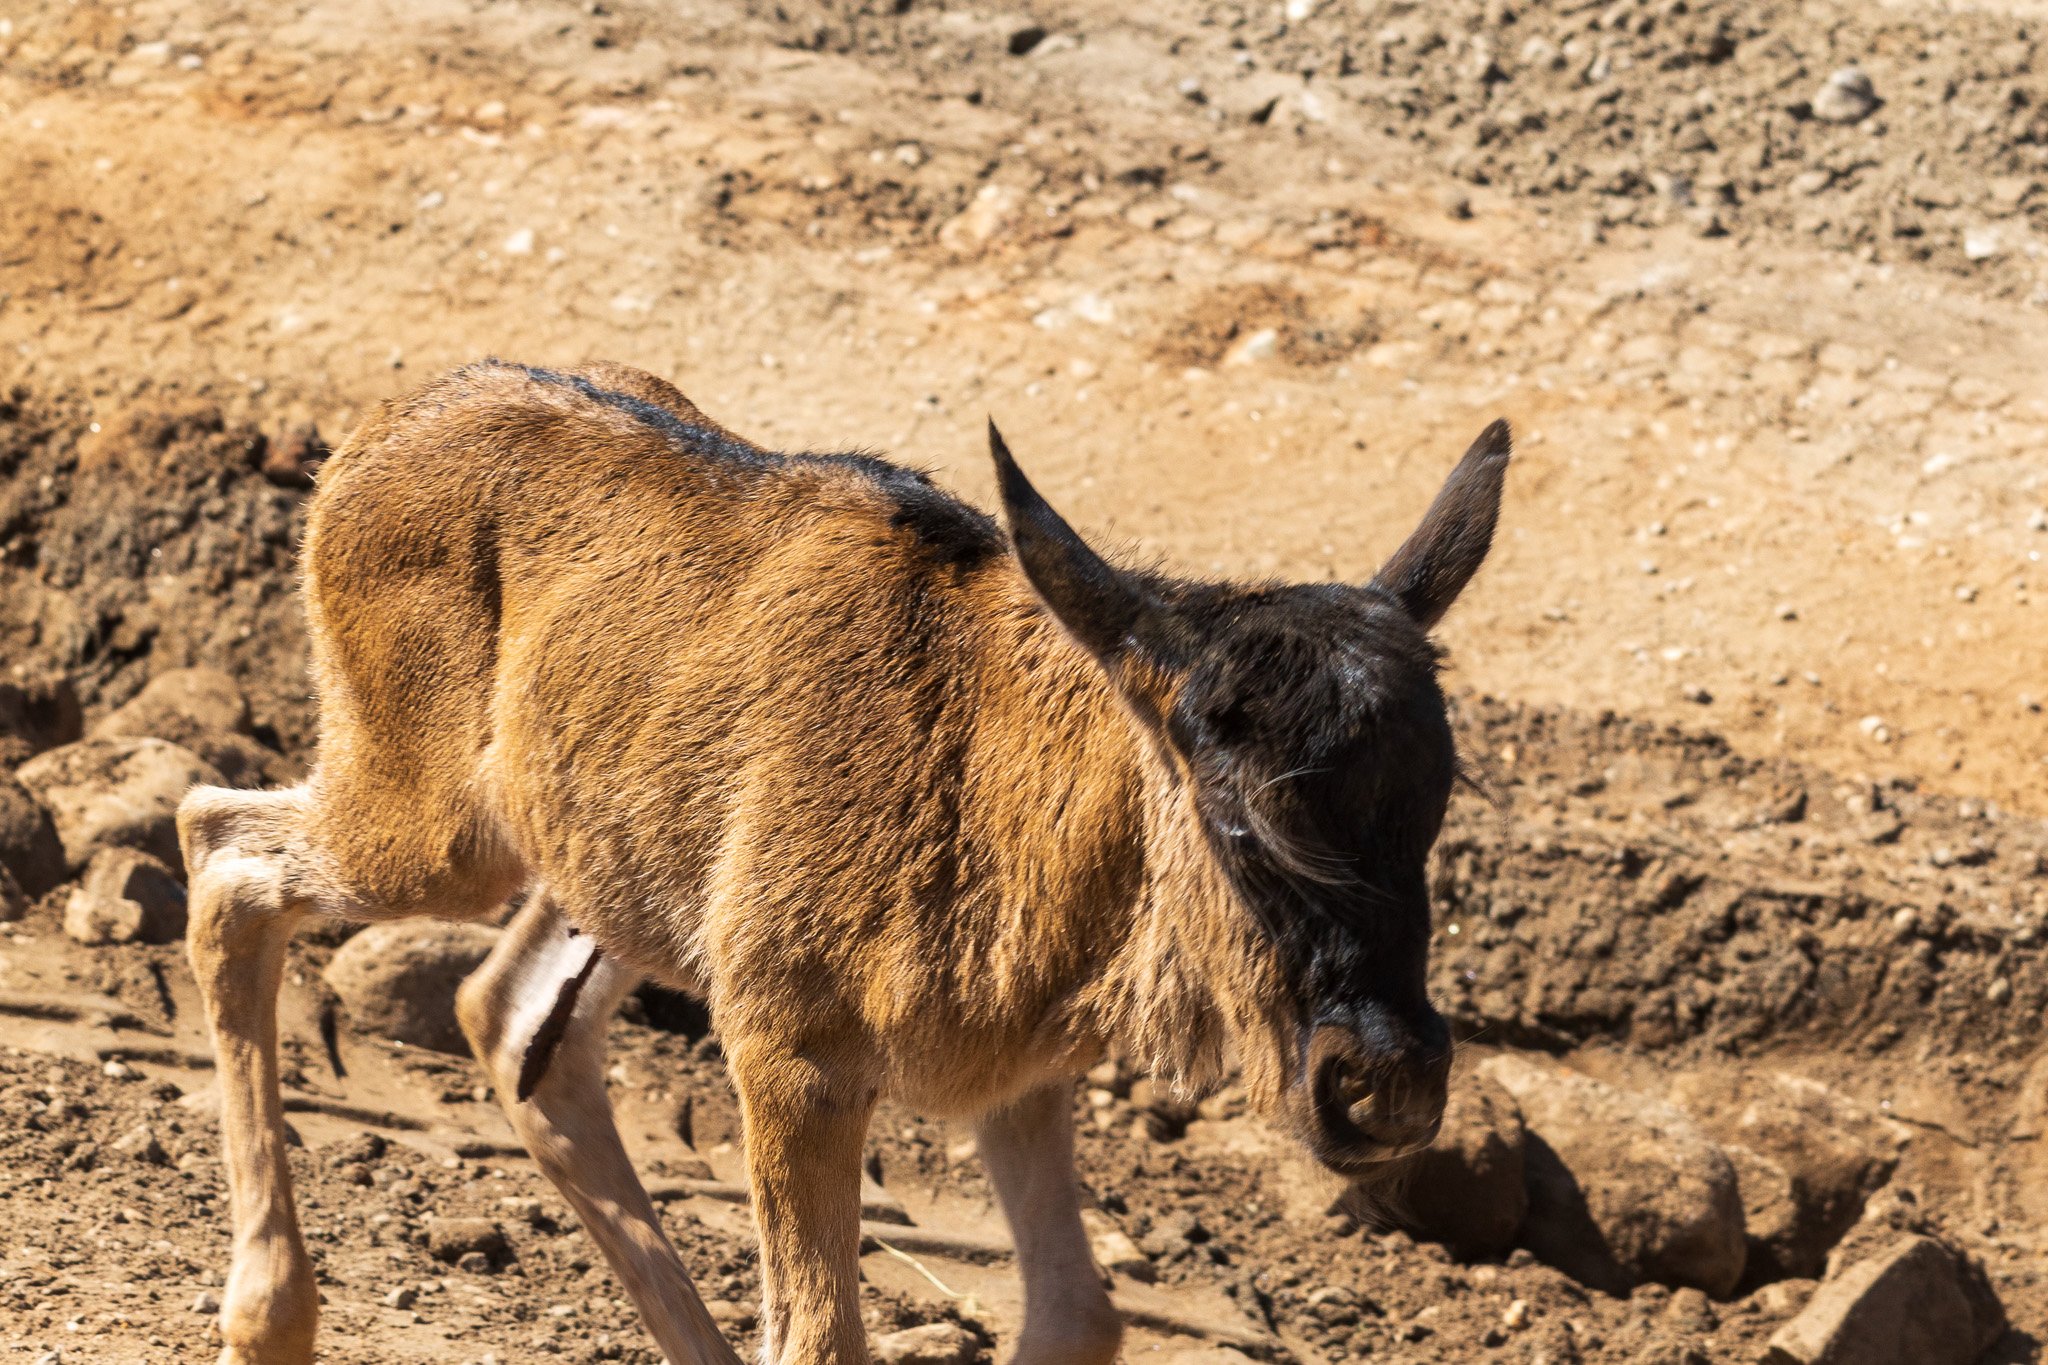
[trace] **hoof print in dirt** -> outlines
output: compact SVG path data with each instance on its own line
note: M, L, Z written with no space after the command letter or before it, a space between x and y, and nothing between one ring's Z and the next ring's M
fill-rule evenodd
M185 889L170 868L148 854L132 848L104 848L94 854L79 885L72 890L64 911L63 929L72 940L90 947L134 942L165 944L182 938L186 930L187 898Z
M100 848L138 848L172 867L182 865L174 819L178 802L194 785L220 785L221 774L191 751L156 738L87 739L49 751L22 765L15 775L49 812L70 869L82 869Z
M9 774L0 771L0 868L8 873L25 898L33 900L64 881L67 869L64 849L49 814L30 791Z
M874 1340L874 1355L880 1365L970 1365L980 1357L980 1344L975 1336L959 1325L948 1322L937 1322L892 1332Z
M454 991L494 948L500 932L486 926L409 921L369 926L346 942L328 965L323 978L343 1003L349 1025L356 1031L419 1047L467 1057L470 1049L455 1017Z
M155 738L179 745L215 768L228 785L243 787L287 785L300 777L299 765L254 740L249 708L240 688L228 675L212 668L172 669L151 679L136 696L100 720L89 732L94 739Z
M1399 1191L1389 1201L1400 1224L1418 1238L1442 1243L1462 1260L1476 1260L1502 1255L1512 1247L1529 1208L1525 1174L1525 1133L1522 1115L1512 1096L1495 1081L1474 1075L1452 1084L1438 1137L1431 1147L1411 1159L1401 1174ZM1370 1189L1351 1193L1340 1204L1360 1222L1370 1223L1376 1201Z
M426 1230L428 1251L436 1259L472 1273L488 1273L511 1260L511 1246L502 1229L492 1220L479 1217L430 1218Z
M1519 1105L1528 1133L1526 1165L1529 1206L1521 1240L1534 1254L1591 1287L1621 1295L1644 1281L1697 1288L1717 1298L1732 1294L1742 1278L1746 1253L1744 1219L1736 1172L1728 1158L1684 1113L1661 1101L1626 1092L1553 1063L1502 1055L1484 1062L1479 1071L1508 1091Z
M1927 1237L1908 1236L1876 1255L1851 1264L1819 1286L1803 1310L1770 1339L1765 1365L1971 1365L2002 1335L2005 1313L1978 1265L1945 1245Z

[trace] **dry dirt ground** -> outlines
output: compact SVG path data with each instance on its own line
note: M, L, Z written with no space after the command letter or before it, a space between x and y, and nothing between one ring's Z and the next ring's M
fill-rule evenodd
M1521 436L1496 557L1446 626L1461 734L1500 802L1463 801L1442 851L1436 991L1472 1048L1542 1051L1734 1133L1759 1084L1785 1074L1828 1085L1891 1171L1855 1235L1924 1228L1981 1259L2012 1324L1987 1359L2038 1361L2048 1334L2048 300L2048 14L2040 4L1192 0L1137 7L1051 0L1012 10L914 0L719 4L525 0L82 4L5 0L0 41L0 680L66 675L94 719L165 670L198 662L233 672L286 767L311 741L291 565L303 491L265 477L403 387L485 353L556 365L608 357L663 373L723 423L785 448L874 447L986 504L985 414L1075 522L1192 572L1307 578L1368 575L1483 423L1506 414ZM1154 1283L1118 1281L1138 1320L1130 1360L1690 1361L1753 1360L1804 1282L1712 1302L1691 1291L1592 1292L1523 1251L1479 1263L1327 1213L1328 1193L1225 1095L1185 1128L1141 1108L1120 1079L1084 1097L1084 1175L1100 1217L1142 1244ZM226 1253L225 1212L192 989L176 946L83 949L57 931L61 889L7 928L0 967L0 1354L19 1360L197 1359ZM303 942L288 1001L300 1186L326 1298L327 1360L654 1359L615 1283L475 1088L468 1063L336 1030L317 977L338 936ZM740 1337L757 1298L733 1125L715 1048L650 999L617 1024L614 1090L648 1172L669 1179L675 1236ZM875 1244L864 1260L875 1330L951 1316L1000 1344L1017 1315L988 1196L958 1131L895 1111L877 1121L873 1173L934 1249ZM510 1231L491 1273L436 1262L421 1231L427 1213L488 1213ZM1880 101L1854 122L1829 122L1822 83L1853 62ZM146 1122L163 1161L116 1150Z

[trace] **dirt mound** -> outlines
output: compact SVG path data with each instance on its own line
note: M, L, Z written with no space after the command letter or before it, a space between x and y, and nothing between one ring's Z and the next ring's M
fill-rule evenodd
M136 400L107 421L92 422L60 402L41 402L19 391L0 406L0 655L17 665L65 675L94 716L127 701L156 674L197 664L221 669L237 677L253 706L255 735L273 746L300 748L310 741L312 716L304 682L305 637L293 577L304 492L272 483L259 472L270 444L261 429L226 419L217 406L199 400Z
M1741 757L1717 736L1601 717L1532 710L1478 698L1462 708L1464 731L1502 797L1498 813L1467 805L1442 842L1436 884L1441 920L1432 984L1467 1035L1561 1049L1604 1037L1649 1050L1685 1045L1741 1055L1793 1039L1874 1056L1912 1041L1924 1056L1974 1052L2017 1059L2039 1048L2048 1007L2048 828L1981 802L1919 795L1910 785L1844 781L1783 761Z

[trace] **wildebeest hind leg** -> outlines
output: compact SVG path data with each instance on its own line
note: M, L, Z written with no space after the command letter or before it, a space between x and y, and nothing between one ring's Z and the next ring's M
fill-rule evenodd
M457 1013L521 1140L596 1240L671 1365L737 1365L738 1357L719 1336L620 1141L603 1081L605 1027L623 996L637 984L636 976L575 931L543 889L515 917L497 948L460 989Z

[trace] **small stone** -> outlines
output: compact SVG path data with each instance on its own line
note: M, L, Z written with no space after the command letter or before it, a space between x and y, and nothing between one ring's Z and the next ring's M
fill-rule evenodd
M1686 684L1681 687L1681 694L1686 701L1702 705L1711 704L1714 699L1712 693L1705 687L1695 684Z
M314 425L307 423L294 426L274 440L266 442L258 471L265 480L278 487L305 489L313 487L315 471L331 452Z
M1096 1233L1091 1239L1091 1247L1097 1263L1105 1270L1145 1282L1156 1279L1157 1269L1127 1234L1120 1229L1111 1227Z
M1830 75L1812 100L1811 109L1813 117L1830 123L1849 124L1858 122L1876 110L1881 102L1868 75L1854 65L1839 69Z
M1760 1313L1770 1318L1781 1319L1789 1316L1804 1306L1817 1286L1815 1281L1802 1277L1771 1282L1759 1288L1747 1301Z
M1961 247L1967 260L1982 261L1995 258L2003 254L2005 249L2001 235L1995 227L1977 227L1964 230Z
M2012 997L2012 986L2008 977L2000 976L1992 981L1986 993L1986 1000L1993 1005L2002 1005Z
M488 1218L472 1217L438 1217L430 1220L428 1226L428 1249L433 1258L455 1264L472 1255L479 1255L488 1264L509 1259L510 1246L498 1224Z
M1016 57L1026 56L1040 45L1048 37L1048 30L1044 27L1036 24L1019 27L1009 34L1006 45L1009 54Z
M1518 1298L1512 1300L1502 1314L1502 1324L1510 1330L1519 1330L1527 1324L1530 1306L1526 1300Z
M382 1301L385 1306L397 1310L410 1310L418 1300L418 1290L411 1285L403 1285L394 1288L384 1295Z
M201 1290L195 1297L190 1306L190 1311L201 1314L208 1314L217 1313L221 1306L220 1301L216 1295L209 1290Z
M1262 328L1254 331L1231 348L1224 358L1224 364L1235 365L1256 364L1273 358L1278 352L1278 331L1272 328Z
M961 1326L948 1322L935 1322L890 1333L875 1339L874 1346L876 1360L882 1365L969 1365L979 1352L979 1341Z
M152 1165L167 1165L169 1161L168 1155L152 1129L144 1123L135 1127L111 1144L112 1150L121 1155Z
M187 914L185 889L168 867L149 855L133 848L104 848L95 853L80 884L72 890L62 918L65 934L88 947L134 942L171 943L184 936Z
M508 235L500 246L505 255L522 256L531 254L535 246L536 236L532 228L519 228Z

